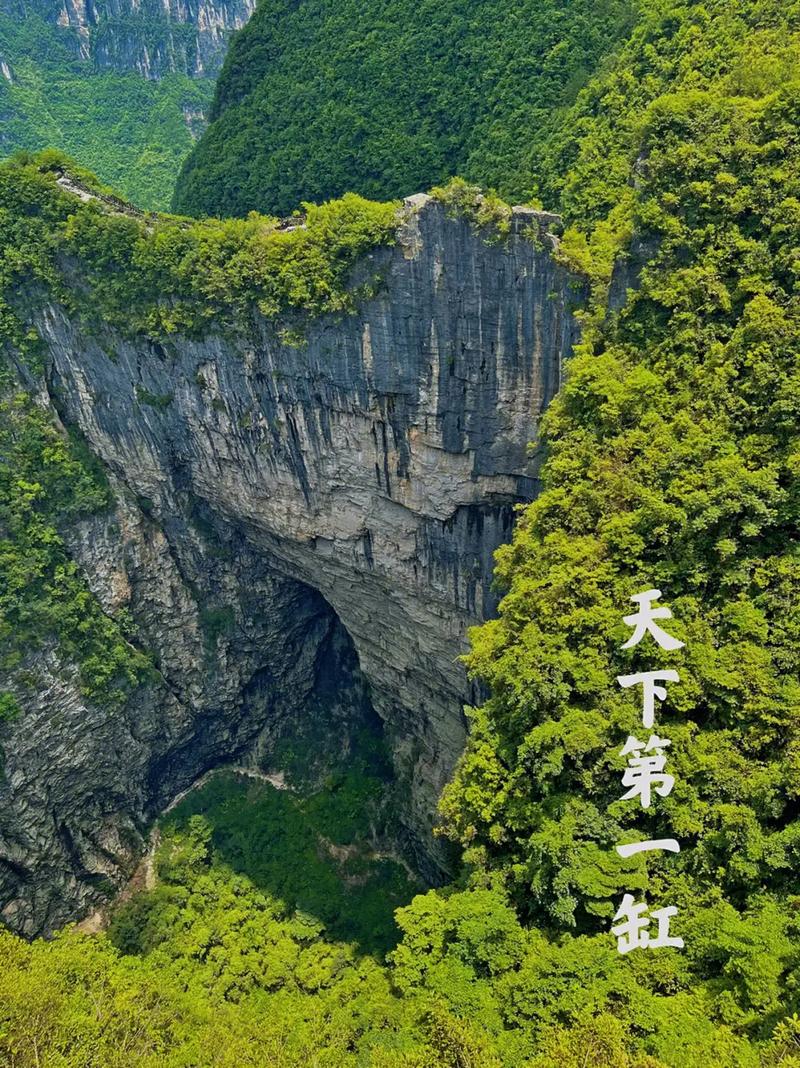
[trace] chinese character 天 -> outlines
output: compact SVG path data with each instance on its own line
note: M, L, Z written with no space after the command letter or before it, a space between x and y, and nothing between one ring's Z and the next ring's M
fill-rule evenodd
M630 734L619 754L628 758L621 785L627 789L621 800L638 801L642 809L651 809L657 797L667 797L674 787L675 779L667 770L669 739L650 732L646 742ZM683 948L684 942L681 938L669 936L670 919L679 912L673 905L650 910L646 902L638 902L627 892L614 917L611 932L617 939L618 952L624 954L636 949ZM662 628L657 621L672 619L672 612L666 606L653 604L661 597L661 590L651 589L630 597L637 606L637 611L622 618L634 632L621 648L626 649L635 648L647 635L665 650L674 651L685 645ZM665 683L678 683L678 671L661 669L620 676L616 679L622 688L642 686L642 726L652 732L656 714L656 700L663 702L667 695ZM661 838L616 846L616 851L623 859L648 851L680 852L680 845L675 838Z

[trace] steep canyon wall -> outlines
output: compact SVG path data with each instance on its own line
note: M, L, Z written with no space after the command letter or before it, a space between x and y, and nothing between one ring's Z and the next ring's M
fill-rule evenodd
M407 200L395 246L378 249L358 263L352 283L369 282L375 294L352 313L279 324L255 315L236 335L176 339L167 346L84 328L51 302L35 321L48 349L43 403L54 403L64 421L78 427L109 472L117 502L113 514L86 521L70 533L70 548L107 611L130 610L144 645L154 650L159 676L116 713L89 707L52 652L32 654L43 683L17 723L3 730L6 776L0 787L0 903L4 920L27 934L50 928L85 911L136 862L147 823L205 769L248 752L269 768L272 738L315 713L322 678L341 680L333 721L370 703L382 721L405 802L400 835L422 871L433 880L447 862L431 836L437 798L464 744L463 704L474 697L460 661L467 629L493 612L492 552L509 537L514 505L536 495L538 459L529 446L578 332L573 312L582 289L553 258L555 216L515 208L509 238L492 241L429 197Z
M0 0L0 13L21 21L27 18L37 18L56 29L60 40L79 59L90 60L97 70L134 71L149 79L156 79L175 72L197 77L214 76L221 68L230 35L245 24L255 9L255 0L95 0ZM13 79L13 56L9 56L9 77Z

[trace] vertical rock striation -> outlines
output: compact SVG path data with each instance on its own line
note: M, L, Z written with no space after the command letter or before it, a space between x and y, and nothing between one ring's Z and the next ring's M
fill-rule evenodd
M116 880L139 849L144 826L172 796L206 768L251 749L269 763L270 737L310 714L321 674L341 674L348 690L366 691L384 726L404 798L403 837L431 879L445 862L431 835L436 800L464 744L463 705L472 695L460 661L467 628L493 612L492 553L509 536L514 506L537 492L537 456L528 448L576 337L576 283L552 257L554 216L515 208L509 239L492 242L428 197L407 200L397 242L361 260L352 279L377 292L353 313L290 323L253 318L236 337L180 338L167 347L111 333L90 334L51 303L36 324L48 346L48 386L63 420L79 427L117 486L117 514L72 533L72 550L108 611L128 606L156 657L160 680L114 715L83 707L71 679L54 677L3 740L8 778L0 789L0 897L6 920L29 932L52 926L92 903L100 879Z
M121 72L134 71L150 79L157 79L171 73L181 73L196 77L216 75L220 69L231 33L246 24L255 7L255 0L57 0L0 0L0 12L19 20L36 17L58 28L62 42L71 48L76 58L91 61L95 68Z

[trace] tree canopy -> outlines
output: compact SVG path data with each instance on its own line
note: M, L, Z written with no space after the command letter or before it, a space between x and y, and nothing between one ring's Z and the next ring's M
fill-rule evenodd
M379 0L282 0L259 6L248 25L233 40L217 85L209 128L184 164L177 184L173 207L188 214L243 215L252 210L288 215L302 201L321 201L351 190L374 199L392 199L420 191L457 174L516 201L538 195L543 148L583 84L628 28L632 18L632 0L477 0L467 5L457 0L396 0L388 7Z

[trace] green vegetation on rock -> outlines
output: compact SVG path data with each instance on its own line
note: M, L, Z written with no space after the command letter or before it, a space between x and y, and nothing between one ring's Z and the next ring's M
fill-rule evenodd
M37 155L20 154L0 166L0 339L29 352L37 347L12 305L21 303L17 289L21 280L39 282L71 312L115 326L126 334L141 332L162 339L176 332L196 336L212 329L246 325L248 311L256 308L269 317L293 310L314 314L348 310L371 286L353 292L348 275L362 253L395 239L397 205L372 203L352 193L322 206L306 205L306 215L286 229L274 219L252 213L246 220L192 220L174 216L145 215L99 198L103 191L94 178L54 152ZM78 181L95 196L82 202L57 184L62 173ZM71 284L79 265L82 287Z
M80 442L70 439L34 402L24 384L41 369L41 340L26 322L31 309L50 297L92 324L112 324L124 334L140 332L162 340L177 332L192 335L229 328L247 329L249 311L257 307L268 316L293 311L304 314L348 310L364 291L350 288L349 271L359 256L376 245L394 239L396 205L370 203L355 195L309 210L293 229L281 230L273 219L254 215L246 220L196 222L171 216L143 215L116 201L92 175L53 151L33 156L23 153L0 165L0 484L0 654L4 668L26 680L24 654L49 642L57 644L63 667L77 666L85 695L93 701L120 701L148 672L146 657L134 648L129 620L106 617L67 551L60 528L75 519L105 509L110 502L99 466ZM139 390L139 404L162 411L173 399ZM57 180L65 175L93 198L85 202L60 187ZM0 706L0 719L9 720L17 708L9 695Z
M103 475L83 444L58 431L25 393L9 393L0 399L0 668L18 683L20 694L37 686L38 680L27 671L27 657L49 641L57 644L62 661L78 665L81 690L89 700L114 707L125 701L131 689L146 677L151 665L144 655L131 644L131 634L123 616L113 620L104 614L76 564L71 559L59 530L62 525L106 508L110 502ZM0 694L0 721L14 719L19 713L19 699L10 693Z

